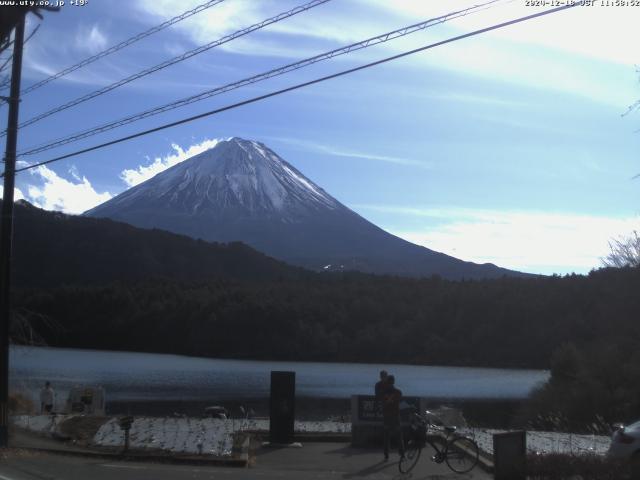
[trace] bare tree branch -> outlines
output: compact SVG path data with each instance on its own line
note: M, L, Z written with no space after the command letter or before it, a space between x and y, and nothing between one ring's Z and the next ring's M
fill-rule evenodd
M46 330L59 333L63 330L62 326L54 320L44 315L22 308L14 310L12 317L10 335L10 341L15 344L29 345L34 346L47 346L46 341L33 325L36 323Z
M632 235L628 237L621 237L610 242L609 241L610 252L607 256L601 259L604 266L620 268L625 267L636 267L640 266L640 236L637 231L634 231Z

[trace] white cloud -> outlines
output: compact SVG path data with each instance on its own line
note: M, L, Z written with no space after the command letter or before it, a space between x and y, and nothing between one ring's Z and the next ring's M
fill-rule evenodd
M28 200L38 207L48 210L56 210L74 214L79 214L100 204L112 198L110 192L98 193L85 176L80 177L76 168L74 177L77 183L61 177L55 172L44 165L30 171L34 175L40 178L43 182L42 186L28 185Z
M535 273L586 273L592 269L602 266L601 259L609 253L609 241L621 235L628 235L639 227L640 217L615 217L566 213L549 213L534 211L500 211L453 208L431 209L361 205L359 209L419 217L433 220L423 228L407 230L388 229L393 233L412 242L462 259L479 263L489 262L508 268Z
M246 0L237 0L222 3L203 11L198 14L176 24L174 28L185 33L192 42L199 44L207 43L261 20L261 9L259 3ZM162 20L167 20L175 16L178 12L182 12L192 8L201 3L199 0L190 0L186 1L176 0L138 0L137 8L147 15L155 16Z
M141 183L151 178L161 172L193 156L215 147L220 140L216 139L207 139L199 143L191 146L185 150L177 144L171 144L175 153L162 157L157 157L148 165L141 165L132 169L126 169L121 172L120 177L127 185L128 187L132 187Z
M22 192L19 188L15 187L14 190L14 201L20 200L25 198ZM4 190L3 185L0 185L0 198L4 198Z
M105 34L100 29L99 25L95 24L90 26L82 25L78 28L76 35L75 44L82 50L92 54L96 54L105 49L108 45L108 40Z

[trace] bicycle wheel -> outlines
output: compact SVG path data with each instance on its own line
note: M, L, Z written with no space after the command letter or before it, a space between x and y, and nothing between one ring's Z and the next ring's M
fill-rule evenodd
M418 441L414 440L410 440L405 444L404 454L401 458L398 465L399 471L402 473L407 473L411 471L416 465L421 453L422 445Z
M457 473L465 473L470 471L477 465L479 457L479 449L475 441L466 437L459 436L452 439L447 445L445 456L445 460L450 469Z

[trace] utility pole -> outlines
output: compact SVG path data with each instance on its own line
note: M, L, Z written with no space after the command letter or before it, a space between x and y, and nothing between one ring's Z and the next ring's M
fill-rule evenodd
M15 27L13 51L13 57L9 103L6 145L4 160L4 187L1 217L0 244L0 448L8 448L8 430L9 414L8 410L9 390L9 333L11 317L11 266L15 175L19 109L19 102L25 22L26 11L20 17Z

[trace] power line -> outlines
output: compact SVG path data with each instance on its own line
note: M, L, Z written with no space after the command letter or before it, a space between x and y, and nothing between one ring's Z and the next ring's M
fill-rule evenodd
M578 2L573 4L569 4L549 10L529 15L457 36L369 63L309 81L301 83L282 89L196 115L150 129L67 154L48 160L14 170L16 173L35 168L120 143L166 129L220 113L226 111L309 86L395 60L420 52L477 35L509 26L578 6L582 6L584 2Z
M23 45L25 44L33 37L40 27L39 23L32 31L26 39L24 40ZM8 64L12 61L13 57L13 52L0 67L0 72L2 72ZM0 84L0 89L5 87L6 86L8 87L11 82L9 77L8 77L1 83ZM3 104L1 103L0 103L1 106Z
M494 4L504 0L491 0L485 3L473 6L406 27L389 32L293 63L219 87L212 89L157 107L96 127L21 152L19 156L33 155L92 136L162 113L203 100L255 83L262 81L300 69L316 63L405 36L448 21L488 8Z
M312 0L312 1L267 19L214 41L187 52L181 55L165 61L93 92L89 93L23 122L19 126L22 128L37 122L49 116L72 107L106 93L114 89L187 59L235 39L267 26L326 3L331 0ZM3 132L0 136L4 136L7 132Z
M183 20L225 1L226 0L210 0L191 9L160 24L119 43L105 50L83 60L30 86L22 91L21 95L27 94L47 84L52 81L67 75L96 61L120 50L134 43L160 31Z
M0 45L0 53L4 52L7 49L14 44L14 40L9 40L4 44Z
M0 72L2 72L9 63L10 62L11 62L13 58L13 54L11 54L4 62L1 66L0 64Z
M10 77L8 76L1 82L0 83L0 89L3 89L10 85ZM12 54L10 58L12 58Z

